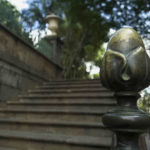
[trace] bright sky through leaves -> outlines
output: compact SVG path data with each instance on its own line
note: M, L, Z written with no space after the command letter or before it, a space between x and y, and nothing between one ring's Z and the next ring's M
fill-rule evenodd
M8 1L12 4L15 5L18 10L19 11L20 11L25 8L28 8L28 5L26 1L28 0L6 0Z
M27 0L8 0L11 4L15 5L18 10L18 11L22 11L22 9L28 8ZM90 72L91 75L98 73L99 73L99 69L100 71L99 67L97 67L90 62L89 61L86 65L87 67L87 71ZM32 33L32 37L35 38L38 36L37 33L37 31L33 31ZM36 40L37 42L37 39Z

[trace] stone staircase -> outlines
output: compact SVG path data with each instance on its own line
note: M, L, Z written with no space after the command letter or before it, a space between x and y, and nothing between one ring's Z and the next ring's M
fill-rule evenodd
M7 104L0 107L0 150L106 150L110 149L111 143L112 132L106 129L103 125L101 119L102 115L109 110L115 108L116 102L113 96L113 93L106 89L102 86L99 80L75 80L73 81L53 81L46 83L41 86L35 88L28 91L27 95L19 95L17 100L7 101Z

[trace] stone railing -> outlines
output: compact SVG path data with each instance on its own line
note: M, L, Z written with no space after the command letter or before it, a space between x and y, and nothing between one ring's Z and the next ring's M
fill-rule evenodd
M46 81L55 80L59 78L61 78L61 74L62 68L55 64L35 49L34 48L23 41L18 37L12 33L6 28L4 26L0 25L0 101L12 98L12 96L14 96L18 93L34 86L42 83Z
M140 140L143 133L148 133L150 128L150 115L141 111L137 107L137 100L139 96L138 92L146 87L150 84L150 59L147 54L143 42L141 38L136 31L131 28L126 27L121 29L115 33L113 37L109 41L107 50L103 59L101 71L101 81L104 86L114 91L118 106L115 110L112 110L103 116L103 122L106 127L111 129L115 134L113 141L113 149L118 150L144 150L149 147L145 147L143 142L144 141Z

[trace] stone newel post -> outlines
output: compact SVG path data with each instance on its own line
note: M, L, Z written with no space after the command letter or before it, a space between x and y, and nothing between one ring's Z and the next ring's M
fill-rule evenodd
M52 59L55 61L56 61L57 64L61 66L61 53L62 49L61 48L63 43L61 39L60 38L59 36L58 38L57 31L59 27L59 25L62 21L62 19L58 16L54 14L50 14L52 15L48 15L46 18L46 22L47 21L49 25L48 29L49 28L51 32L51 34L47 35L45 38L45 39L52 47L53 51L53 55Z
M131 28L127 27L119 30L114 35L110 40L108 44L107 50L103 59L101 71L101 81L104 86L114 91L115 91L115 95L117 100L118 107L116 109L109 112L103 116L103 122L105 126L111 129L115 133L116 137L116 141L113 141L115 145L113 149L118 150L144 150L140 142L139 138L142 133L149 132L150 126L150 115L147 114L141 111L137 108L137 100L139 96L138 92L143 89L147 87L150 83L150 60L145 50L145 47L141 38L136 31Z

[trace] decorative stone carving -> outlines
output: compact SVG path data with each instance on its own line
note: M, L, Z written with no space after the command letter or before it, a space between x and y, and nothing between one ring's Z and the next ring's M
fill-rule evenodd
M102 82L106 87L116 91L134 91L136 92L147 87L150 83L150 60L146 52L142 39L134 29L125 27L121 29L115 33L113 37L110 39L106 53L102 62L101 80Z
M115 91L115 96L117 100L118 107L114 110L111 110L103 116L102 120L105 126L109 128L115 132L116 138L113 144L116 143L114 150L146 150L142 147L142 143L139 142L140 136L142 133L149 132L150 128L150 115L147 114L141 111L137 108L137 100L139 96L138 92L146 87L150 84L150 60L146 52L142 39L134 29L128 27L118 30L112 37L109 42L107 50L102 62L102 66L100 74L101 80L103 85L111 90Z

